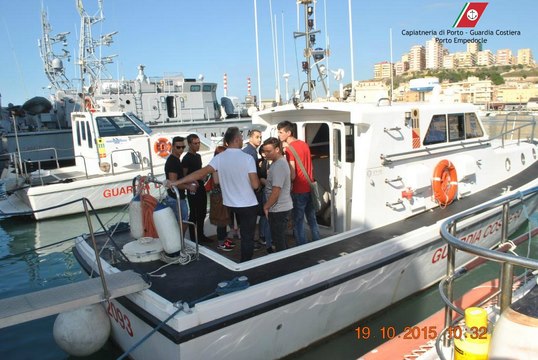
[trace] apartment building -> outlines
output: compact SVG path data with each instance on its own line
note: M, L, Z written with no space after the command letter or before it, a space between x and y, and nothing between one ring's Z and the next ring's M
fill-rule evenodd
M517 55L517 64L520 65L530 66L534 66L535 64L533 57L532 52L530 48L526 48L524 49L519 49Z
M479 66L493 66L495 63L495 55L489 50L478 51L476 58L476 65Z
M424 46L418 45L414 45L416 46L411 47L409 54L409 70L412 71L420 71L425 69L425 50Z
M512 51L509 49L498 49L496 53L496 60L495 64L499 66L511 65L515 63L513 58Z
M435 38L433 38L426 42L425 51L425 63L426 69L437 69L442 68L443 64L443 59L444 49L443 45L435 40Z
M382 62L381 62L374 65L374 78L375 80L382 79L387 79L391 77L394 73L394 65L386 61Z
M476 66L476 54L472 53L464 52L455 52L457 53L453 53L455 61L456 62L458 67L471 67Z

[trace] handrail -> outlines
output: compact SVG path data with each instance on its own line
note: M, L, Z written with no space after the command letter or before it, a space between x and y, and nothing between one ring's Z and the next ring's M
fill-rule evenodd
M460 213L447 219L441 224L440 233L442 238L448 243L447 260L447 273L445 278L439 285L440 289L446 287L446 295L442 292L442 298L445 303L445 329L452 326L452 310L462 313L452 305L453 300L453 281L461 275L460 271L456 272L455 265L456 249L473 254L483 259L502 263L502 275L500 281L500 307L501 311L507 308L511 302L511 295L513 280L513 269L514 265L532 269L538 269L538 260L508 254L462 241L457 236L457 224L474 216L497 209L502 214L501 237L501 243L505 245L508 241L509 211L512 206L525 206L524 202L530 198L538 195L538 185L534 187L516 192L493 200ZM444 345L449 346L449 338L444 336ZM442 331L438 341L444 333Z
M514 265L536 269L538 269L538 261L516 256L509 254L501 253L462 241L455 236L449 229L454 229L457 222L478 214L492 209L501 205L509 204L512 201L523 201L523 198L533 195L538 195L538 186L519 191L511 195L497 199L474 208L470 209L448 219L442 223L440 231L442 238L451 246L455 248L493 261L502 262L510 262ZM503 213L507 210L503 209ZM505 221L502 225L505 226Z
M429 155L440 150L446 150L458 147L469 148L470 145L474 147L487 146L491 146L490 141L501 138L502 143L501 146L505 147L505 142L504 142L506 135L512 134L517 132L518 136L518 142L521 142L521 130L527 127L532 127L531 134L531 139L534 134L536 123L534 115L532 119L509 120L511 119L498 120L504 122L503 127L503 131L499 134L493 137L486 139L480 139L466 142L460 140L437 146L428 146L414 150L405 152L390 154L381 154L380 158L382 161L382 165L386 165L398 160L405 160L403 159L391 159L397 157L401 157L409 155L415 155L421 153L425 153L425 155ZM508 121L525 123L527 123L509 130L506 129Z
M138 160L139 160L139 164L141 165L141 170L144 170L144 165L140 155L135 149L131 148L128 148L124 149L120 149L114 150L110 153L111 165L112 175L115 175L114 167L113 154L116 152L130 151L131 153L132 155L133 153Z

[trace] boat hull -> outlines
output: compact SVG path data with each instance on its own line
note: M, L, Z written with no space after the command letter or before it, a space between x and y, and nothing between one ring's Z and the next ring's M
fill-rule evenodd
M168 322L166 326L129 355L135 359L154 358L203 359L255 359L278 358L288 355L353 324L438 281L444 276L446 269L444 244L440 238L438 224L434 224L339 257L250 287L244 290L201 302L188 311L181 311ZM128 349L178 308L149 289L112 302L116 310L112 311L113 336L123 349ZM466 225L461 230L461 238L490 248L499 242L501 235L499 225L501 214L491 212L482 217L478 223ZM78 240L76 254L83 266L95 268L91 249L85 241ZM332 241L360 241L362 235L353 230L305 246L321 246ZM510 215L509 232L513 232L526 220L522 208L514 208ZM458 256L458 267L470 261L473 256ZM530 210L536 208L537 198L526 203ZM128 322L133 336L125 329ZM107 271L118 271L109 265Z
M44 186L21 189L12 194L9 199L2 202L0 209L4 214L19 215L26 213L30 216L30 212L38 220L84 212L84 206L81 199L86 198L95 210L121 206L129 203L133 196L132 186L133 178L139 175L148 175L141 172L129 172L108 177L104 176L91 179L77 180L70 183L61 183ZM157 198L165 190L154 184L149 187L150 193ZM155 174L162 174L156 177L164 181L163 167L161 166Z

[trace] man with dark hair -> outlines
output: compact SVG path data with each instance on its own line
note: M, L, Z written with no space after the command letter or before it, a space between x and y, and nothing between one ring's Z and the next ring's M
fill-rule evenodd
M172 141L172 146L171 153L165 163L165 175L167 180L171 181L175 181L182 178L184 176L180 158L185 147L184 138L179 136L175 136ZM177 186L179 191L180 196L181 218L185 222L188 218L188 209L186 200L185 191L188 185L183 184ZM176 194L172 189L168 189L166 198L165 199L166 204L172 208L178 220L180 219L178 210Z
M283 154L280 141L276 137L272 137L264 141L263 148L267 160L272 161L271 168L268 173L265 190L267 200L263 207L265 215L268 219L271 232L271 237L277 251L287 250L286 233L289 216L293 207L292 199L290 195L291 185L290 168Z
M286 150L285 153L289 163L291 175L292 185L291 195L293 202L293 208L292 213L294 230L294 235L297 245L301 245L306 243L306 238L304 228L304 220L305 214L311 230L312 236L312 241L320 239L319 229L316 218L316 213L310 195L310 186L306 177L307 175L313 182L313 169L310 148L305 142L296 138L293 133L293 124L288 121L282 121L277 126L279 138ZM301 161L306 171L306 176L297 162ZM293 147L293 151L289 149Z
M260 147L262 138L261 131L257 129L253 129L250 133L248 142L242 150L246 153L252 156L255 162L257 169L258 177L260 177L260 171L258 153L258 147ZM264 215L262 210L263 204L263 184L256 193L259 205L259 211L258 215L260 216L259 227L259 238L260 242L264 245L266 244L264 237L265 227L268 226L267 219ZM260 248L259 244L255 242L255 248L256 250Z
M202 180L198 180L198 185L199 185L195 193L190 192L187 196L190 212L189 221L196 224L198 238L198 242L211 242L212 240L204 235L204 223L207 213L207 196L204 184ZM202 168L202 162L200 154L198 154L200 147L200 139L198 135L194 134L187 135L187 141L189 149L182 160L183 170L184 175L190 174ZM193 225L189 225L190 239L195 240L195 230Z
M187 184L203 178L208 174L218 171L219 179L223 197L223 204L232 210L239 218L241 225L240 229L241 235L241 261L247 261L252 258L254 249L254 235L256 222L258 203L254 192L260 185L256 170L256 166L251 156L241 151L243 139L237 127L228 128L224 136L224 143L228 146L227 150L217 155L210 161L208 165L170 184L170 186L176 184Z
M252 129L249 138L249 140L243 149L243 153L244 152L252 156L255 161L256 165L258 162L258 152L257 148L260 146L262 138L261 134L261 130L255 129L253 131Z

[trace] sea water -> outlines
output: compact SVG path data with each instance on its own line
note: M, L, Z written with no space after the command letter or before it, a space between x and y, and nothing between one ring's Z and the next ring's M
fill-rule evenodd
M37 222L28 219L5 219L0 221L0 298L5 298L87 279L87 275L80 268L71 251L76 236L87 231L87 220L82 214ZM385 341L377 329L392 327L402 329L406 326L412 326L443 307L436 285L426 290L408 298L374 316L364 321L359 322L335 335L297 354L289 356L287 360L346 359L356 359ZM0 330L0 359L82 359L70 356L58 347L53 339L52 332L55 316L45 318L5 328ZM489 279L498 277L498 264L489 264L475 270L465 278L466 288L471 288ZM117 359L123 352L110 341L100 351L84 359L106 360ZM100 217L108 224L126 220L112 211L100 212ZM373 335L368 339L357 339L356 327L369 327ZM538 254L538 237L534 237L531 250L533 254ZM526 253L528 247L524 244L519 247L521 253ZM93 225L96 230L97 226L94 220Z

